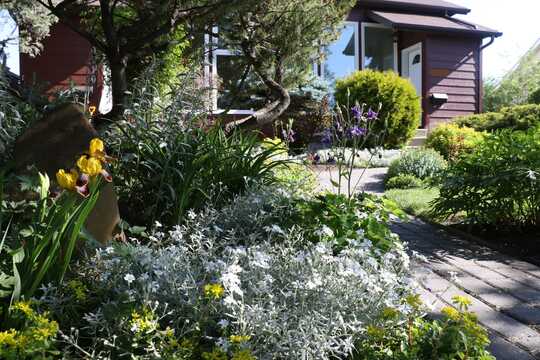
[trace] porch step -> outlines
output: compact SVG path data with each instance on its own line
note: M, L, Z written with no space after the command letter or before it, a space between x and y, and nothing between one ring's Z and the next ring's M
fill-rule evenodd
M417 129L414 137L409 144L410 147L419 147L423 146L427 138L428 133L428 129Z

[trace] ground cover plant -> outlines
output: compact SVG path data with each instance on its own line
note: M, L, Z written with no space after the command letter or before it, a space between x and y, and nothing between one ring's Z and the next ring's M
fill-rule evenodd
M428 180L440 174L446 167L447 163L441 155L436 151L432 149L414 149L405 152L397 159L392 162L388 170L387 181L399 175L411 175L422 180Z

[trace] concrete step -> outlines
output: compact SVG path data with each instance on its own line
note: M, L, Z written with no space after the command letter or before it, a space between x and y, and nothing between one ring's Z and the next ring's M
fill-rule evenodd
M428 129L417 129L414 137L409 144L410 147L422 147L425 142L427 138L428 133Z

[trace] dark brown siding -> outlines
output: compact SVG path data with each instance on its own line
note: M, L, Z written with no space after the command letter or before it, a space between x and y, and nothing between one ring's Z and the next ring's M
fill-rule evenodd
M51 93L58 90L69 88L72 81L75 86L86 86L90 72L91 56L91 46L86 40L62 24L56 24L53 28L50 35L44 42L44 50L38 57L34 58L24 55L21 56L21 73L23 81L29 85L35 82L41 86L44 86L45 93ZM98 78L91 100L90 98L91 105L98 105L102 86L102 75L100 70L96 74Z
M427 126L431 129L442 123L450 120L454 117L479 112L480 108L479 102L481 89L480 72L480 61L479 54L480 40L476 38L458 37L450 37L431 34L425 39L425 68L426 98L433 93L444 93L448 95L449 102L437 108L427 101Z

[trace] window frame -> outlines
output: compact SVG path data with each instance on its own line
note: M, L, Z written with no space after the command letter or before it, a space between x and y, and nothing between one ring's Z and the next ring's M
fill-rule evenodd
M366 38L366 29L367 27L388 29L392 30L392 27L384 25L379 23L367 22L362 22L361 25L361 69L364 70L366 69L365 60L366 42L365 44ZM393 41L393 57L394 55L393 68L394 72L399 73L399 67L398 62L399 64L398 53L398 43L395 41Z
M358 70L360 69L360 56L361 50L359 45L360 43L360 30L359 23L355 21L344 21L343 24L346 25L354 25L354 32L355 54L355 69ZM326 79L325 78L326 59L319 63L318 69L315 62L314 68L320 72L320 74L316 71L314 73L322 79Z
M227 111L224 109L219 109L218 105L219 91L214 85L214 77L218 77L217 64L218 56L242 56L237 52L227 49L218 48L219 40L219 28L215 25L212 29L212 33L218 36L212 36L208 34L205 35L205 47L209 50L205 52L205 76L211 89L212 97L212 113L216 115L222 114L237 115L251 115L255 113L255 110L251 109L231 109Z

